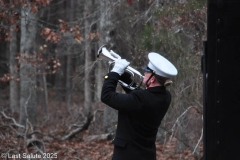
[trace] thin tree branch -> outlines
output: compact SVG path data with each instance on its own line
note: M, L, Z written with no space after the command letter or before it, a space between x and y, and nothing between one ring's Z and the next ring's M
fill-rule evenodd
M1 114L7 119L9 119L13 121L14 125L21 128L25 128L26 127L22 125L17 123L15 119L11 117L9 117L3 112L5 111L1 111Z
M179 123L179 119L187 113L187 112L190 108L194 108L195 107L191 106L187 108L176 120L172 128L171 127L172 134L170 139L171 141L174 133L174 129L177 123Z
M194 154L197 148L202 140L203 136L203 129L202 127L201 134L201 135L196 146L195 147L192 153L193 154ZM202 115L202 119L203 121L203 117Z

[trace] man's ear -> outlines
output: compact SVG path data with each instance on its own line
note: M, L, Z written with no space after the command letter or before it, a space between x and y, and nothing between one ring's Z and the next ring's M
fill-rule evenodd
M155 76L154 75L151 79L151 82L155 82L156 80Z

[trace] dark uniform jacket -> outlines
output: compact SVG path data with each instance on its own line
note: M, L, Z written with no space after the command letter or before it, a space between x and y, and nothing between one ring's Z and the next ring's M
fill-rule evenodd
M155 143L157 131L160 124L169 106L171 100L171 96L169 92L163 86L153 87L143 90L134 90L126 94L116 93L116 87L120 76L114 72L110 72L105 78L102 90L101 97L102 102L115 109L118 110L118 123L117 127L116 136L113 141L114 147L113 160L156 160L156 148Z

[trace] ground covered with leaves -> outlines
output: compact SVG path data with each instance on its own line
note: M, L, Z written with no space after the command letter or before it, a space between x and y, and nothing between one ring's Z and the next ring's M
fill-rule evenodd
M98 140L88 140L91 135L87 129L81 132L76 134L70 138L66 140L62 140L64 127L62 126L57 126L47 125L43 127L39 127L31 132L29 132L31 128L30 127L28 131L19 129L22 127L17 126L17 122L13 118L9 116L5 113L1 112L0 117L0 149L1 159L42 159L35 156L40 156L44 157L48 159L71 160L111 160L112 155L113 151L113 146L111 143L112 139ZM192 153L192 151L187 148L177 152L177 139L173 138L172 139L168 138L165 142L156 142L157 150L157 160L198 160ZM20 154L22 158L18 157Z

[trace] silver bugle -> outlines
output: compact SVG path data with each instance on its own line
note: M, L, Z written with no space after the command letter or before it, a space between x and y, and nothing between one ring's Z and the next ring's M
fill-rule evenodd
M130 73L130 74L132 77L132 82L129 84L126 83L120 80L119 79L119 83L125 87L126 87L132 90L136 89L140 87L142 83L142 81L144 77L140 72L130 66L128 66L125 71L126 72ZM111 63L109 67L109 71L111 70L111 66L112 68L115 60L116 61L118 58L115 57L107 50L106 45L101 46L98 50L98 54L97 56L98 58L102 57L107 60L109 61L109 60L113 62L113 63Z

